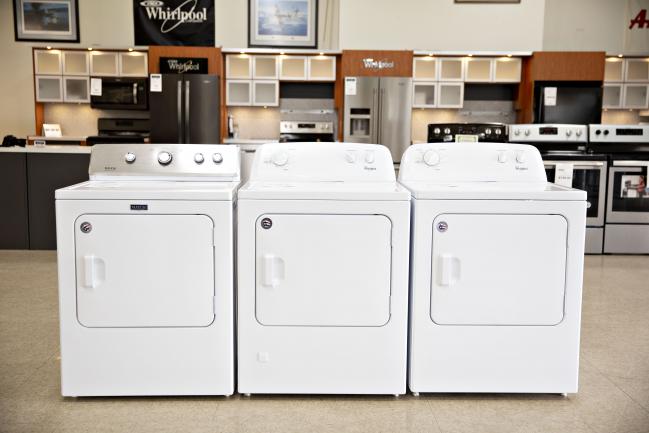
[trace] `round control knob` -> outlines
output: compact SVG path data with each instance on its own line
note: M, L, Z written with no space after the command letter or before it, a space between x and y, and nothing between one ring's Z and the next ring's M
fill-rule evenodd
M439 135L441 131L440 128L435 127L433 131L435 135Z
M491 128L486 128L485 130L485 134L487 135L491 135L492 131Z
M437 165L440 161L440 156L436 151L432 150L429 150L424 153L423 158L425 164L429 166L433 166Z
M172 162L173 157L171 153L166 151L163 151L158 153L158 158L157 156L158 162L162 165L167 165Z
M516 157L516 161L519 163L524 163L526 160L526 156L525 154L521 152L522 153L517 153Z
M272 155L272 161L274 165L279 166L283 166L287 164L288 160L288 154L285 152L277 152Z
M499 163L505 163L507 160L507 154L504 152L500 152L498 155L497 159Z
M202 164L204 161L204 157L202 153L197 153L194 155L194 159L195 163L200 164Z
M572 131L570 130L566 130L566 132L565 133L567 137L570 137L572 135Z
M125 154L125 161L130 164L136 161L136 156L134 153L130 152L129 152Z
M451 132L450 128L445 128L444 130L444 134L450 134Z
M345 158L348 163L354 163L356 160L356 156L355 152L346 152L345 154Z
M529 130L525 130L524 134L526 135L524 136L529 136L530 134L530 130L528 129Z
M604 133L603 131L604 135L608 135L609 134L609 130L604 130Z
M519 134L520 136L520 131L519 129L515 129L514 131L514 135L518 136Z
M495 130L495 134L497 135L501 135L501 131L502 132L500 128L496 128Z
M600 135L601 133L601 129L600 131L599 129L595 131L596 136L597 135Z
M575 134L578 138L579 137L582 135L582 131L578 129L579 130L576 130Z
M219 153L215 153L212 155L212 159L214 163L219 164L223 162L223 156Z
M375 159L375 155L373 151L367 151L365 154L365 162L369 164L374 163Z

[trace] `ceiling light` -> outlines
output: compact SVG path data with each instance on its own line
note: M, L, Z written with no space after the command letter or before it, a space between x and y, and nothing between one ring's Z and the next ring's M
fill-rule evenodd
M618 54L618 57L621 58L623 57L623 54Z
M512 57L512 54L507 54L507 57L510 58Z
M88 51L92 51L94 49L92 47L88 47L87 49Z
M47 46L46 48L47 50L51 50L53 48L51 46Z
M130 52L134 51L132 50L134 49L129 47L128 50Z

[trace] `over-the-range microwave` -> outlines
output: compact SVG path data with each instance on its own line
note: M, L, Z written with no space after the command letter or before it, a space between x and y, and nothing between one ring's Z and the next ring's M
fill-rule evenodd
M148 93L147 78L109 77L102 77L101 95L91 95L91 108L130 110L148 110Z

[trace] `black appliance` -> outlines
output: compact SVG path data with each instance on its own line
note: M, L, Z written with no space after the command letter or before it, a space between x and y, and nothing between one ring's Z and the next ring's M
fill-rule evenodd
M148 110L147 79L145 78L109 77L102 77L102 88L101 95L91 95L91 107L102 109L135 110Z
M601 254L603 250L607 168L607 155L587 153L588 139L588 130L586 125L559 124L520 124L509 126L510 142L531 144L538 148L541 153L544 163L548 182L583 190L587 193L587 203L585 251L588 254Z
M582 125L596 123L600 123L601 119L603 89L601 82L535 82L534 89L534 123L578 124Z
M87 145L107 143L143 143L149 138L150 124L149 119L106 118L98 118L98 136L90 136L86 138Z
M280 142L334 142L333 122L315 122L307 121L303 122L299 121L280 121Z
M474 136L479 142L504 142L508 141L507 128L506 124L496 123L437 123L428 125L428 131L427 140L429 143L436 142L451 142L456 141L456 136L461 135Z
M151 107L150 111L151 127L151 142L158 143L176 143L215 144L220 142L219 76L211 74L162 74L161 81L162 87L160 92L150 92Z
M609 156L608 177L604 245L604 253L621 254L649 254L649 125L590 125L590 135L589 152L606 152Z

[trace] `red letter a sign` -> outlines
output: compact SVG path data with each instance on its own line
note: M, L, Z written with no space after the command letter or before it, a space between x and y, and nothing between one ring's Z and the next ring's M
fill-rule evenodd
M647 18L647 9L641 9L639 13L630 22L629 29L633 29L636 25L640 28L645 28L645 27L649 28L649 21Z

